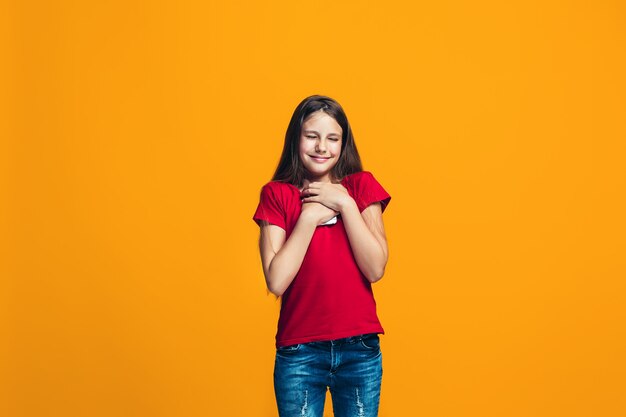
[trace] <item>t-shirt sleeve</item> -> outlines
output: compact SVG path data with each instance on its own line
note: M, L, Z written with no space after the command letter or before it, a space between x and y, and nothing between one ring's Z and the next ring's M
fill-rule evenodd
M253 219L260 227L261 221L265 221L278 226L286 230L285 211L283 204L281 204L280 193L275 185L268 183L261 189L260 198L255 214L253 215Z
M355 180L355 200L360 212L361 212L370 205L377 202L381 203L382 212L384 212L391 199L389 194L375 178L372 173L365 171L361 171Z

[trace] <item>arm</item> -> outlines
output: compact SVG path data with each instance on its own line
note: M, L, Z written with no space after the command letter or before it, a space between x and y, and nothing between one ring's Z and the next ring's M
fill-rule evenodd
M289 286L295 277L301 266L317 225L331 218L335 213L323 205L316 203L303 204L303 210L290 236L286 240L286 231L280 227L266 222L262 222L260 239L259 243L264 273L267 287L274 295L281 296Z
M383 277L388 257L388 247L382 217L381 203L375 203L368 206L360 213L356 203L351 197L345 201L340 210L347 235L358 266L368 280L373 283L379 280Z
M329 184L314 182L307 185L302 192L304 202L319 202L341 213L345 229L357 264L361 271L370 282L376 282L382 278L388 258L388 249L382 217L382 207L380 202L370 203L361 213L356 202L343 185L339 184ZM388 195L383 191L379 196Z

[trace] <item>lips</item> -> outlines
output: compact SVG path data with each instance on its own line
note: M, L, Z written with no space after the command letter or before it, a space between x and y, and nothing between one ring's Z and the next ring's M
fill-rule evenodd
M316 162L321 163L325 162L331 158L329 157L318 157L310 156L311 159Z

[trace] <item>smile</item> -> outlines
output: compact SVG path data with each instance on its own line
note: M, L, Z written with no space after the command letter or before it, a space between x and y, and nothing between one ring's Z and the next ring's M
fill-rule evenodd
M331 158L329 157L318 157L310 156L311 159L316 162L321 163L325 162Z

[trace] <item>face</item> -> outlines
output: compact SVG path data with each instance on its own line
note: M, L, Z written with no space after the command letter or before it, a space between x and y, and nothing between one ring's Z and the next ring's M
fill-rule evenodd
M301 129L299 152L300 158L307 172L307 179L313 181L330 182L330 173L332 169L337 163L341 153L342 129L335 119L322 111L318 111L311 114L304 122Z

